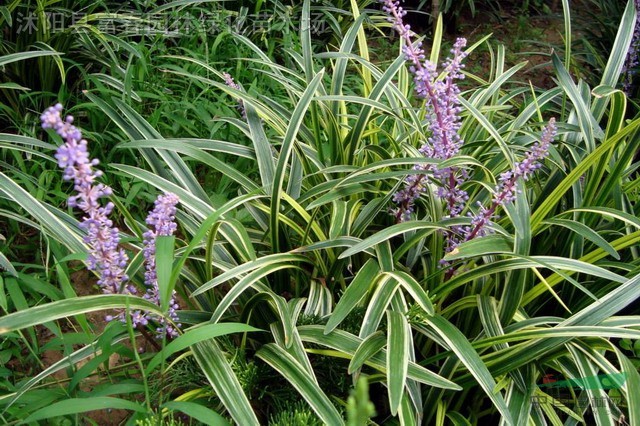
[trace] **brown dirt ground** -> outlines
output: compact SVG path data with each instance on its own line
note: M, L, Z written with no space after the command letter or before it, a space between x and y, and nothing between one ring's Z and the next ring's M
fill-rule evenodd
M523 83L531 82L534 87L545 89L554 87L555 72L551 64L550 52L554 51L562 57L564 49L564 22L562 6L558 0L546 2L549 9L546 14L535 15L532 11L531 16L523 18L519 9L505 7L498 13L478 12L475 17L467 14L460 17L456 26L456 32L466 37L472 43L487 35L492 34L489 42L495 49L499 43L505 45L506 57L505 70L524 61L528 64L511 79ZM488 50L480 48L466 60L467 69L477 75L487 78L490 72L491 60ZM588 5L582 0L574 0L571 5L572 23L583 21L589 19L585 9ZM574 45L583 36L575 23L572 28L572 40Z

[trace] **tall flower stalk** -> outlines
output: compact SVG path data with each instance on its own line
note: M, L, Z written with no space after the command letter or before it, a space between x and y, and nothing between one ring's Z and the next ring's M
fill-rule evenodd
M464 78L462 61L467 54L462 50L466 45L465 38L458 38L451 50L451 56L443 64L444 78L439 78L436 65L427 60L421 42L414 42L410 26L404 23L403 19L407 12L395 0L382 0L384 10L388 15L388 19L403 41L403 52L412 72L417 96L424 99L430 136L420 150L423 155L434 159L447 160L457 155L462 147L463 141L458 132L461 126L459 91L456 81ZM535 144L522 162L516 164L514 169L501 175L492 203L489 207L479 206L479 211L472 219L471 227L455 226L445 232L445 252L451 252L460 243L484 235L498 207L512 201L515 197L517 182L520 178L526 181L539 166L548 153L548 149L556 133L555 120L551 119L544 131L540 142ZM469 198L467 192L460 188L467 177L466 171L453 167L440 168L432 165L414 167L426 173L412 174L406 178L404 187L395 194L393 199L398 206L394 212L397 222L408 220L413 212L415 202L426 189L429 174L438 184L437 195L443 199L447 217L456 217L461 215ZM631 59L631 63L635 66L637 59Z
M461 126L459 92L456 81L464 78L462 61L467 56L463 50L466 45L466 39L458 37L451 51L451 56L442 65L445 75L444 79L439 79L436 65L427 60L421 42L414 42L410 27L402 21L407 12L399 5L399 1L383 0L383 9L388 15L388 19L403 40L403 51L405 58L410 65L410 71L413 75L415 90L418 97L425 99L429 134L427 141L420 149L421 153L428 157L443 160L451 158L458 154L463 142L458 132ZM415 169L429 172L439 183L437 194L443 199L448 217L458 216L463 210L469 195L460 187L467 177L465 172L455 167L440 168L431 166L416 166ZM394 213L398 222L408 220L413 212L415 202L426 189L428 179L426 173L407 176L404 187L394 195L393 200L399 205ZM456 229L446 233L446 251L452 250L458 243Z

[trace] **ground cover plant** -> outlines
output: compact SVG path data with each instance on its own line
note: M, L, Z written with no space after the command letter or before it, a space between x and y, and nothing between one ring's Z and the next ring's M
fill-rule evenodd
M3 75L2 115L0 189L3 242L0 257L0 419L7 424L268 424L272 425L457 424L640 424L638 340L640 333L638 257L638 109L633 94L638 5L626 2L610 51L603 51L587 79L576 78L570 5L563 1L565 46L547 54L555 76L553 87L540 88L518 81L524 62L507 68L505 47L494 48L489 37L445 39L442 18L424 35L408 26L402 3L396 2L307 2L214 3L210 2L134 3L141 10L196 16L258 17L264 10L282 18L266 32L224 30L216 37L194 30L174 39L157 34L110 33L96 24L102 13L113 13L126 22L149 18L107 2L87 11L90 17L51 38L35 41L6 30L3 47L24 50L0 55L0 64L16 66L38 60L63 76L37 86L11 72ZM4 22L32 6L43 15L52 4L14 2L0 9ZM489 76L473 74L468 65L480 48L491 53ZM393 53L371 51L369 40L383 33ZM78 5L69 1L60 10L75 11Z

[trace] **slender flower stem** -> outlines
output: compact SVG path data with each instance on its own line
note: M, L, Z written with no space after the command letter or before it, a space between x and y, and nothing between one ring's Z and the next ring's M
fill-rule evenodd
M466 229L463 241L469 241L476 237L485 235L486 231L486 227L490 222L497 208L515 200L517 190L517 181L521 178L526 181L532 176L533 172L542 166L541 162L548 154L548 150L556 134L557 130L554 118L551 118L548 123L543 132L540 141L535 143L531 150L527 153L522 161L515 164L513 170L502 173L493 198L492 203L488 209L480 206L479 211L472 221L472 226Z

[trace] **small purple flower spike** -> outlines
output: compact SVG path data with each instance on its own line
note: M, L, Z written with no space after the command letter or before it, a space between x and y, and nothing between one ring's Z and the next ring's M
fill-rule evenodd
M168 236L173 235L177 228L175 221L176 205L180 199L174 194L168 193L159 196L156 200L154 209L147 217L146 222L151 228L143 234L144 240L144 245L143 254L145 261L145 284L147 287L147 292L143 297L160 306L159 289L157 279L155 256L156 250L156 238L159 236ZM177 329L181 327L176 311L180 308L176 301L176 292L174 291L170 300L168 316L175 325L175 327L167 323L166 318L155 318L160 325L156 330L158 339L165 335L171 338L177 337L178 333Z
M61 114L63 107L59 103L46 110L41 116L42 128L55 130L65 141L58 149L55 155L59 166L64 169L64 179L73 181L77 194L68 198L68 205L82 210L85 214L80 225L87 233L83 241L89 246L88 269L98 272L98 283L105 294L136 294L137 290L133 285L127 284L128 278L125 272L129 258L124 251L118 247L120 239L118 230L108 216L115 206L110 202L104 206L100 206L100 198L106 197L112 194L110 187L95 182L103 173L93 168L98 164L98 160L89 158L86 140L82 139L82 132L73 125L73 116L68 116L63 120ZM154 209L147 218L147 222L153 229L144 233L144 255L146 263L145 282L148 288L144 298L159 305L159 300L157 279L155 264L155 238L160 235L171 235L176 231L175 217L178 198L175 194L166 194L158 197ZM153 318L161 325L157 329L158 337L176 337L180 326L176 311L179 307L174 293L170 302L168 315L173 324L168 323L165 318ZM134 310L130 314L133 326L146 326L149 322L149 313ZM115 316L110 315L106 317L107 321L115 319L126 322L123 310Z
M482 236L486 235L487 231L485 227L490 224L497 208L515 200L517 190L517 179L522 178L525 182L531 177L534 172L542 166L542 162L548 155L549 148L557 132L557 129L554 118L551 118L548 123L543 132L540 141L535 143L529 152L525 153L525 158L520 162L515 163L513 170L507 171L501 174L492 202L491 206L487 208L480 206L478 213L473 217L471 226L466 228L464 234L463 241L468 241L476 237Z
M240 91L241 89L239 85L235 82L232 76L228 73L227 72L223 72L223 77L225 84L229 87ZM242 117L246 120L246 110L244 104L242 100L238 100L237 110L241 113Z

